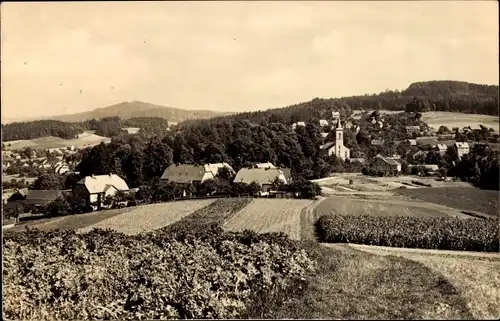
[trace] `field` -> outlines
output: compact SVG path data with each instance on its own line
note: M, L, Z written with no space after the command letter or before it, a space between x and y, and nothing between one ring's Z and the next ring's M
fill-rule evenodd
M381 216L401 216L424 217L439 217L456 216L465 218L470 217L450 207L446 207L441 205L415 201L410 201L402 199L366 199L343 196L337 197L331 197L326 199L317 206L315 210L315 217L318 218L323 215L335 214L336 215L354 215L358 216L362 215Z
M422 114L422 120L430 126L436 129L443 125L449 128L450 130L454 127L462 128L464 127L471 126L471 128L479 128L480 123L488 128L493 128L497 133L499 130L499 123L498 116L471 114L458 113L450 112L426 112Z
M493 216L499 216L499 192L497 191L482 190L477 188L465 187L438 187L436 188L402 189L397 192L400 194L432 203L439 204L469 211L480 212Z
M131 235L149 231L161 228L178 221L195 211L209 205L215 200L195 200L174 202L148 205L135 207L131 210L77 230L82 234L95 228L106 229L112 229L122 233Z
M254 199L250 204L227 221L224 225L225 229L231 231L240 231L246 229L255 231L260 233L275 232L282 232L288 235L291 239L300 240L301 230L301 216L302 210L313 202L312 200L275 199L274 199Z
M318 214L335 211L383 216L398 214L409 216L445 216L460 213L440 205L391 197L390 206L387 200L366 200L340 196L315 200L269 199L256 199L242 198L164 203L117 210L110 210L46 220L32 225L43 230L64 229L75 229L80 233L96 227L109 228L131 234L158 229L168 224L190 227L225 222L224 230L235 230L249 229L259 232L284 232L294 239L314 241L302 243L309 256L316 261L318 270L308 277L309 285L296 293L285 292L288 300L282 304L274 306L271 299L268 303L267 314L262 314L261 308L253 308L246 317L265 318L380 319L446 319L497 318L500 314L500 256L496 254L481 254L444 251L401 249L345 244L324 244L320 246L314 240L312 227ZM140 251L138 244L131 246ZM19 226L11 230L21 230Z
M89 132L84 132L86 133L80 134L78 138L66 140L61 138L52 136L42 137L30 140L26 140L8 141L4 142L5 146L5 150L15 150L24 149L28 147L35 149L40 149L63 148L73 146L76 148L82 148L96 145L102 142L106 143L111 141L111 139L107 137L100 136Z

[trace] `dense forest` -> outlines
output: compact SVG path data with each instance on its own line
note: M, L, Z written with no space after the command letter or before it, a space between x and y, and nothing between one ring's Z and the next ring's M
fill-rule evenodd
M389 90L376 94L327 99L315 98L310 101L289 106L265 111L247 112L218 118L243 120L245 119L258 122L268 120L272 122L280 122L288 124L298 121L315 121L323 118L327 119L332 111L339 111L342 117L354 110L364 110L368 111L379 110L404 111L408 107L412 109L416 101L418 107L416 110L407 110L420 112L433 111L441 111L491 115L499 115L498 104L499 87L492 85L481 85L455 81L430 81L413 83L405 91ZM192 120L182 124L196 122Z

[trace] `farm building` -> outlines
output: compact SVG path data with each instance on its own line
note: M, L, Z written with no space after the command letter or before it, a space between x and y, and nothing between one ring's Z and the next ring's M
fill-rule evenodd
M343 129L339 118L337 123L335 142L328 142L320 146L320 153L325 154L329 156L334 155L344 160L349 159L350 157L350 152L349 148L345 147L343 143Z
M401 164L397 161L391 158L385 157L381 156L383 155L377 154L379 155L375 156L370 165L371 169L380 172L388 173L389 172L401 172Z
M286 178L284 171L276 168L242 168L236 175L233 183L244 183L249 184L253 182L258 183L261 187L261 192L259 193L261 196L268 195L271 190L272 183L274 182L277 177L280 180L285 184L289 183Z
M127 183L122 178L115 174L110 174L108 175L97 175L87 176L77 182L73 189L73 196L77 199L84 199L87 205L91 205L95 209L102 208L105 196L114 196L118 191L125 192L129 190Z
M336 121L340 120L340 112L338 111L333 111L332 114L333 123L338 122Z
M324 119L320 119L319 121L319 125L322 127L329 126L329 125L328 121Z
M44 206L54 201L58 198L63 196L63 195L62 191L58 190L29 190L26 196L25 201L26 204L29 205L36 207Z
M5 200L5 207L8 208L15 208L17 202L24 201L29 192L28 188L23 188L17 190L9 195Z
M458 156L458 157L462 157L464 155L469 153L470 149L469 144L466 142L457 142L454 144L454 148L456 149Z

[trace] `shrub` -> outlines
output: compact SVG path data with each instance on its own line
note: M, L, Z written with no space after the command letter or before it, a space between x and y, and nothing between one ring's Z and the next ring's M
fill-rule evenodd
M305 251L299 248L283 234L260 234L246 231L242 233L225 233L218 225L200 231L164 229L137 236L129 236L108 230L94 230L88 233L77 234L73 231L44 232L32 230L22 233L8 232L4 234L4 314L7 319L30 319L43 320L78 319L135 319L229 318L244 317L248 315L266 315L269 303L287 299L288 295L304 285L308 274L314 271L314 262L310 260Z
M408 217L398 216L380 217L370 216L324 215L316 223L316 232L321 242L332 243L349 243L384 246L431 249L499 252L499 218L479 219L463 219L451 217Z

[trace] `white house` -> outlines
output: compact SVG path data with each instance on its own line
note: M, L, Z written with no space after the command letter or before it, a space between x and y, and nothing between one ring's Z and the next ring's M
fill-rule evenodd
M115 174L110 174L108 175L97 175L87 176L77 182L73 190L73 194L75 198L85 200L87 204L92 206L94 209L98 209L102 207L105 196L113 196L119 191L128 191L129 189L128 185L122 178Z
M469 153L470 149L470 147L468 143L466 142L456 142L454 146L457 152L458 156L458 157L462 157L464 155Z
M300 126L304 127L306 126L305 122L301 121L297 122L296 122L292 124L292 128L295 130L297 126Z

